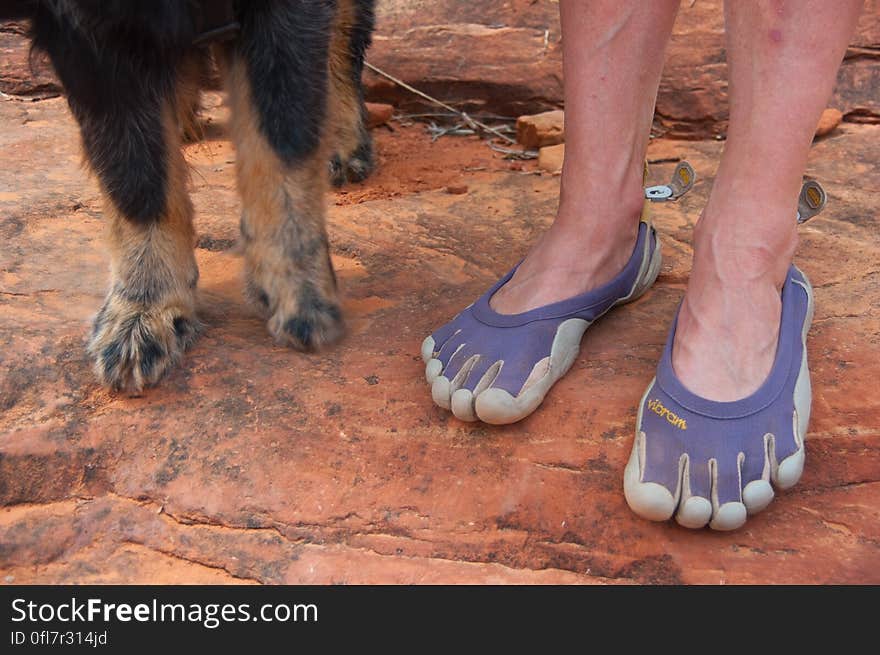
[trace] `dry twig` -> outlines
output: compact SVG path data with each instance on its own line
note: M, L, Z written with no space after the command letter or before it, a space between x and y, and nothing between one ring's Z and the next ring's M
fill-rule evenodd
M465 112L458 110L451 106L417 89L373 65L365 61L365 66L377 74L389 80L424 99L453 113L458 116L475 132L488 132L510 144L516 144L515 140L507 136L497 129L483 123L471 117Z

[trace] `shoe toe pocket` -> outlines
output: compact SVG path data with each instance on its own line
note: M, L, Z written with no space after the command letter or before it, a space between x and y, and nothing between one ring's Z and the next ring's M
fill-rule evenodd
M435 346L435 341L433 336L428 336L423 340L420 351L423 362L427 364L434 356L435 352L434 348Z
M761 479L750 481L744 488L742 494L742 500L749 514L755 514L766 508L774 498L774 492L771 484L768 481Z
M436 405L444 409L450 409L451 398L450 389L450 381L445 375L439 375L434 378L431 389L432 398Z
M740 502L728 502L723 504L716 510L710 523L710 527L715 530L724 531L734 530L742 526L746 522L747 516L746 506Z
M698 496L690 496L682 502L675 516L677 522L684 527L695 529L703 528L708 524L712 517L712 504L708 499Z
M450 406L453 415L460 420L468 422L476 421L477 417L475 413L473 393L469 389L461 388L452 393Z

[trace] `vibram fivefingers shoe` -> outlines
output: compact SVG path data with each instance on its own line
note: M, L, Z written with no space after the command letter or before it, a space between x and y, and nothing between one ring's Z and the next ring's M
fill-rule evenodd
M800 479L805 459L804 442L811 410L811 389L805 340L813 317L813 291L805 275L792 264L782 290L782 309L776 356L770 374L760 388L749 397L731 402L717 402L699 397L685 388L672 369L672 354L677 318L673 323L661 360L639 407L634 445L624 475L625 498L634 513L651 520L664 521L674 517L684 527L732 530L743 526L748 516L764 509L774 497L773 487L788 489ZM805 183L799 201L798 220L802 222L818 213L825 205L825 193L816 182Z
M628 262L616 277L600 287L571 298L515 315L498 314L490 306L491 297L514 275L515 268L494 285L488 292L423 341L421 353L426 365L426 377L436 404L452 411L455 416L464 421L480 420L491 424L508 424L528 416L539 406L550 389L570 368L577 356L583 334L590 325L612 308L637 299L653 284L660 270L661 248L655 231L647 219L649 202L676 200L693 187L695 175L689 164L682 162L677 166L671 184L648 187L645 191L646 200L635 246Z

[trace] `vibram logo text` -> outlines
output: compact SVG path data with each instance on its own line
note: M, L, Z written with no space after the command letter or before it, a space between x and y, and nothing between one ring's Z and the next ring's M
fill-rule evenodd
M683 430L687 430L687 425L685 419L672 412L667 408L657 399L653 399L648 402L648 408L653 412L659 416L666 419L673 426Z

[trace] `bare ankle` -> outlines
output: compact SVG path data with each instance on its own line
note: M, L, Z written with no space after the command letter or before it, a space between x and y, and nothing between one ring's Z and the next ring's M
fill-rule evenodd
M759 227L744 226L720 216L704 214L696 225L694 237L694 257L692 279L704 276L723 286L747 286L772 284L777 290L781 289L798 242L794 219L791 220L791 230L777 230L775 234L767 234Z

